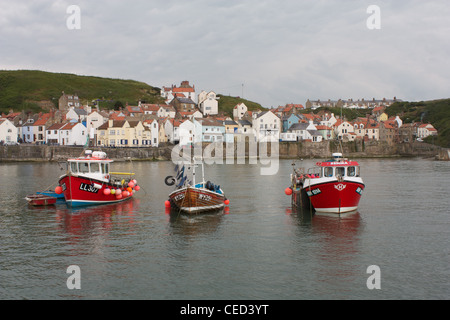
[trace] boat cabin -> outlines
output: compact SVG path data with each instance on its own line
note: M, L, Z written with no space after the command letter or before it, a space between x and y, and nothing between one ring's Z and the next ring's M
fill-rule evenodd
M100 151L93 152L89 150L86 150L85 157L83 157L72 159L68 159L68 169L71 175L82 176L106 182L109 181L110 175L110 170L109 166L113 161L107 158L105 152L98 152Z
M321 162L317 162L316 165L319 169L319 171L315 177L360 177L360 168L358 162L354 161L350 161L347 159L342 157L342 153L333 153L333 159Z

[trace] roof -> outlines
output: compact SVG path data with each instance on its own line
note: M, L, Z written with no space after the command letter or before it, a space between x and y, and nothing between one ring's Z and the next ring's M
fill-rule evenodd
M325 125L316 125L316 129L319 130L332 130L332 128Z
M238 120L238 124L242 126L252 126L252 123L250 121L246 120Z
M196 119L198 122L202 124L202 126L217 126L222 127L223 125L223 124L215 119Z
M175 99L181 103L195 104L195 102L190 99L191 98L181 97L176 97Z
M309 125L308 123L294 123L288 130L288 131L299 130L306 130Z
M187 88L189 87L174 87L173 89L172 87L172 92L176 93L185 92L195 92L195 90L191 87Z
M47 128L47 130L58 130L62 128L65 124L66 123L58 123L54 124Z

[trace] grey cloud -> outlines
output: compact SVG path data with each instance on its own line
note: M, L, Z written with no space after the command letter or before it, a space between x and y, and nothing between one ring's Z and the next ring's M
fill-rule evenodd
M269 106L277 106L288 102L303 103L308 99L364 98L396 96L403 99L427 99L444 97L450 84L448 54L450 50L448 40L450 7L443 1L377 1L381 9L382 30L368 30L366 26L366 9L373 1L335 0L299 1L295 0L275 1L214 1L204 0L182 1L78 1L81 11L82 30L67 30L66 25L68 1L0 1L0 69L37 69L140 80L156 86L175 84L188 79L200 90L204 88L226 94L241 95L244 82L244 97Z

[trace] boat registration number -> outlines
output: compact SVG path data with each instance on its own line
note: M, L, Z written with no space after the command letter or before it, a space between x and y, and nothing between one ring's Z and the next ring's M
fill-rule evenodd
M99 189L95 188L94 186L89 184L81 183L79 189L80 190L81 190L93 193L97 193Z
M212 199L212 197L208 195L203 194L199 194L199 198L200 200L211 201Z
M177 201L184 199L185 195L186 194L182 193L177 195L174 197L174 200Z
M310 197L321 193L321 190L319 188L315 188L317 189L309 190L307 191L307 195Z

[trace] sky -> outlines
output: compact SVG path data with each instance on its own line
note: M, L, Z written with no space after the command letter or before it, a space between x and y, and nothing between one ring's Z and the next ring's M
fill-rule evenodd
M450 98L450 2L446 0L404 0L400 1L350 0L159 0L94 0L39 0L0 0L0 70L38 70L141 81L156 87L178 85L185 79L195 86L196 92L211 90L223 95L240 96L268 108L293 103L304 104L308 100L369 99L396 98L408 101L414 101ZM76 5L79 11L72 10L71 5ZM377 6L379 11L367 10Z

